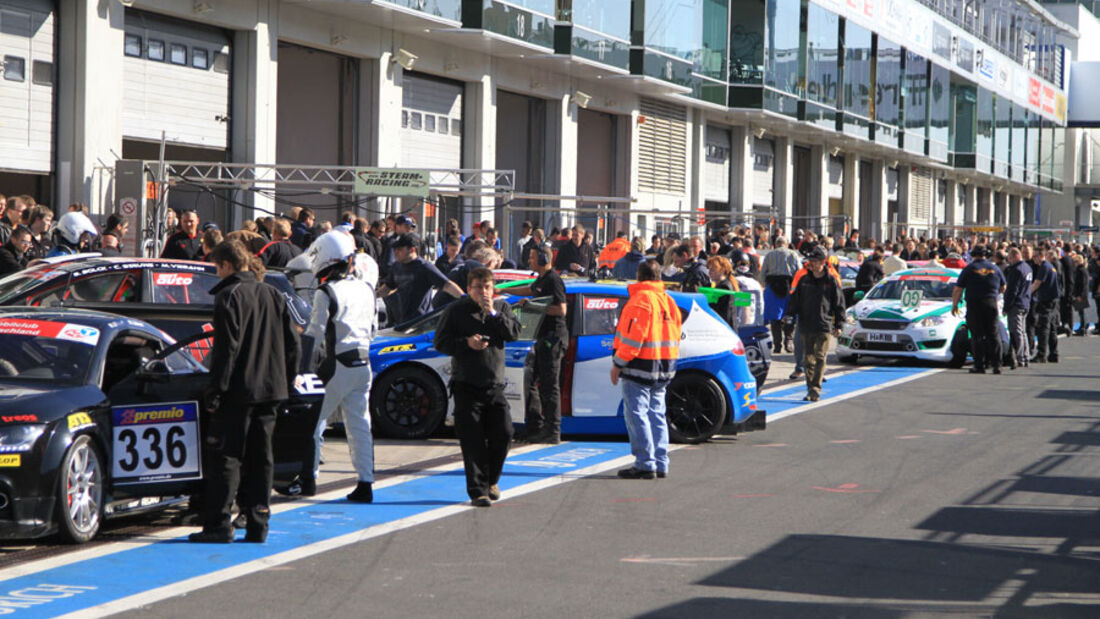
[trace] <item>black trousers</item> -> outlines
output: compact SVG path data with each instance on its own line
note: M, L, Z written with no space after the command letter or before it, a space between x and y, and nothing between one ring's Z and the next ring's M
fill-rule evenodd
M525 420L527 436L533 438L541 436L559 437L561 422L561 402L560 373L566 345L566 339L551 336L538 339L535 343L531 356L531 365L525 373Z
M1038 339L1036 357L1040 359L1058 359L1058 346L1057 331L1059 319L1057 301L1042 302L1032 303L1036 308L1036 335Z
M1036 334L1036 325L1038 310L1038 302L1034 296L1029 311L1026 318L1026 334L1028 342L1028 349L1034 357Z
M1060 320L1060 327L1065 329L1067 332L1071 332L1074 321L1074 309L1072 299L1067 291L1059 300Z
M231 512L235 498L248 521L247 531L266 535L270 515L269 501L273 483L274 464L272 442L276 416L277 402L248 404L224 402L211 417L210 430L206 438L207 487L204 503L204 531L232 533Z
M451 387L455 402L454 415L455 431L459 440L464 462L468 494L471 499L487 495L490 486L498 483L513 435L509 404L505 398L503 384L488 389L452 382Z
M968 302L966 321L971 334L971 346L976 368L983 369L987 367L997 368L1001 367L1002 350L998 327L998 315L996 299L991 298Z

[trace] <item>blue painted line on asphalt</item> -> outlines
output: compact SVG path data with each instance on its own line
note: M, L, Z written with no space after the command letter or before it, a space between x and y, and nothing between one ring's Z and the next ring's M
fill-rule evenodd
M875 367L851 372L840 376L829 377L828 381L822 385L821 401L827 401L853 392L900 379L933 371L926 368ZM758 397L758 406L766 411L771 416L808 403L802 400L806 393L806 388L804 383L790 386L773 392L769 391Z
M375 490L374 504L354 504L341 499L301 507L273 515L267 544L191 544L183 536L6 580L0 583L0 614L14 614L31 617L48 617L86 609L242 564L434 510L467 502L464 470L439 472ZM630 455L630 445L625 443L565 443L509 457L499 486L504 493L528 484Z

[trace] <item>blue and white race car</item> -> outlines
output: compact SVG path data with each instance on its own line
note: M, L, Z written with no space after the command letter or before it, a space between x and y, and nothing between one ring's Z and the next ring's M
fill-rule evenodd
M667 392L667 411L672 441L702 442L717 434L764 429L765 413L757 408L757 386L746 361L744 346L735 332L708 306L704 295L670 292L683 314L682 340L677 374ZM609 380L613 341L619 315L629 296L625 285L566 280L570 341L562 366L562 432L568 434L626 434L620 391ZM434 332L443 312L439 311L379 333L372 345L371 362L375 377L371 393L371 408L376 430L385 435L397 438L422 438L434 432L452 412L447 390L451 359L433 349ZM514 423L524 422L524 378L528 355L550 298L535 298L520 308L517 296L509 299L523 327L519 339L506 345L507 380L505 389Z
M841 363L854 363L860 356L881 357L900 357L945 363L953 367L962 367L970 351L970 335L965 322L965 303L960 303L958 316L951 315L952 295L960 270L936 266L924 266L896 272L883 279L864 296L856 296L857 303L846 311L846 323L837 342L836 354ZM1008 336L1003 316L1000 327L1003 350L1007 350Z

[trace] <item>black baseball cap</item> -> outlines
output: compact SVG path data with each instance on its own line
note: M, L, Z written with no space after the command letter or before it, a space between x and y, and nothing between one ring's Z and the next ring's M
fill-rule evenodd
M407 225L415 229L417 225L414 219L402 214L395 217L394 221L395 225Z
M825 251L820 245L814 247L807 255L807 259L812 260L826 260L828 256Z

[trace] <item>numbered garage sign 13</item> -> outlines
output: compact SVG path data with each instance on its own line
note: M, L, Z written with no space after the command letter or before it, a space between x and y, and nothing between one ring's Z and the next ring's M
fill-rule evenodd
M113 476L115 484L201 479L201 460L199 448L199 428L198 401L112 407L113 431Z
M914 289L912 290L903 290L901 297L901 306L902 310L914 309L919 307L923 297L923 291Z

